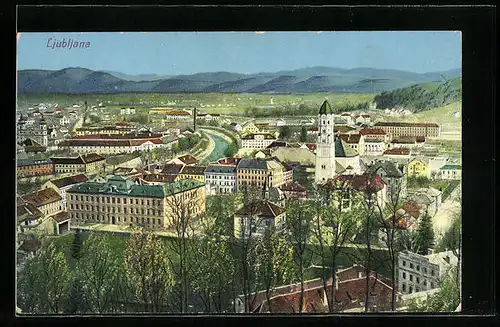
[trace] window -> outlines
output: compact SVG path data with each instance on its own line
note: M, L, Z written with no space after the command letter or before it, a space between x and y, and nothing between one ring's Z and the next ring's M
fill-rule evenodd
M426 286L427 286L427 281L425 278L423 281L423 285Z
M420 278L418 277L416 277L416 283L419 284L420 282Z
M413 289L411 285L409 288L409 293L412 293L413 291Z
M410 281L413 281L413 276L411 273L409 276Z
M431 273L431 275L434 276L434 270L432 268Z
M431 289L435 288L434 287L434 282L431 281L430 286L431 284Z
M414 268L414 264L412 263L410 263L410 269L413 269Z
M426 275L427 271L427 268L425 267L424 266L423 271Z
M418 264L416 267L417 272L418 271L420 271L420 267Z
M402 272L402 278L405 279L406 279L406 273L404 272Z

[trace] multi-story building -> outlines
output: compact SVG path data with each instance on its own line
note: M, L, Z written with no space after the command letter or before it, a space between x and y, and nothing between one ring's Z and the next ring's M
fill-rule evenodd
M461 165L451 164L447 164L443 166L442 166L438 174L438 178L443 179L450 179L452 180L461 179L462 171Z
M184 120L191 119L192 115L190 111L184 110L180 110L159 108L157 109L153 109L149 111L150 116L151 115L155 115L159 116L164 119L169 120Z
M135 114L136 112L135 108L121 108L120 111L120 115L128 115Z
M48 181L42 185L41 189L51 188L55 190L61 196L62 200L62 210L67 210L66 191L75 185L88 181L88 177L83 174L76 175L60 178Z
M365 140L365 142L369 140L387 142L389 142L389 135L386 131L382 129L372 128L367 128L359 131L359 134L363 135Z
M427 255L422 255L407 251L398 253L397 274L397 281L398 291L403 294L409 294L432 290L439 287L440 282L444 279L450 267L457 264L457 258L452 251L448 251L444 252Z
M205 184L194 180L183 180L161 185L139 185L122 176L112 176L103 183L88 182L73 186L68 192L68 210L72 220L78 223L96 223L120 225L134 225L152 228L169 228L175 219L179 219L181 215L187 215L192 218L197 217L205 212Z
M65 149L70 149L75 152L80 153L86 153L93 152L101 154L108 154L131 153L137 151L146 151L165 146L165 145L160 137L144 137L124 135L87 135L65 140L58 144L58 148Z
M266 200L245 205L236 212L234 216L234 236L239 239L246 239L250 237L259 236L263 235L273 228L281 232L285 227L285 208Z
M54 165L50 159L17 159L17 170L16 168L17 177L22 178L26 177L41 176L51 175L54 174Z
M75 136L96 135L125 135L129 134L133 131L133 127L125 126L102 126L104 127L96 126L94 127L91 126L87 127L82 127L75 130Z
M375 173L383 179L387 186L387 192L389 197L392 201L390 202L395 204L405 198L407 194L407 184L406 165L389 160L385 160L383 161L377 161L372 165L368 167L367 172L370 173Z
M408 149L388 149L383 152L383 156L387 157L388 158L399 160L403 160L410 159L411 153L412 152Z
M364 142L364 155L381 155L387 148L387 144L383 141L378 140L374 139L366 139Z
M430 178L431 176L429 161L427 158L422 157L418 157L411 160L408 164L408 176L411 177L421 177Z
M244 135L249 134L255 134L260 132L259 128L252 122L246 122L242 127L241 133Z
M435 123L420 123L398 122L378 122L374 124L373 128L382 129L388 133L393 137L408 136L415 136L436 137L440 137L440 126Z
M273 135L266 133L260 133L258 134L246 134L246 135L242 137L242 148L260 149L264 149L267 147L277 139Z
M205 176L206 190L207 194L231 194L236 193L237 189L237 177L236 164L232 165L226 164L209 164L204 172Z
M278 187L284 184L284 168L280 163L273 159L255 159L243 158L238 164L236 171L237 173L237 184L239 189L244 185L248 185L258 187L263 187L265 183L269 187Z
M201 182L205 182L205 177L204 173L207 167L208 166L190 166L186 165L185 167L184 165L179 175L178 180L185 179L191 179L196 180Z
M47 188L31 193L22 196L23 201L27 203L31 203L33 205L45 216L52 215L59 212L63 210L62 203L62 197L53 188Z
M390 147L393 148L411 148L422 147L425 143L426 140L424 136L401 136L397 137L394 137L390 143Z
M20 142L28 138L30 138L34 140L38 143L44 146L48 146L48 131L47 124L43 116L37 117L30 117L28 118L21 115L18 121L17 128L17 137Z
M279 189L283 192L286 199L306 199L307 197L307 188L297 182L289 182L279 187Z
M67 174L93 173L101 170L104 166L105 162L105 158L101 156L96 153L88 153L86 154L81 154L76 157L56 157L50 158L54 166L55 174Z

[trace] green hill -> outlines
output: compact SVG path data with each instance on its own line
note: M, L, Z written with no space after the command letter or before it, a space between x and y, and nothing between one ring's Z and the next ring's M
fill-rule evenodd
M378 109L404 108L414 112L419 112L429 110L433 108L441 107L454 102L460 101L462 96L461 77L450 79L443 82L434 82L414 85L407 87L381 93L375 96L374 100Z

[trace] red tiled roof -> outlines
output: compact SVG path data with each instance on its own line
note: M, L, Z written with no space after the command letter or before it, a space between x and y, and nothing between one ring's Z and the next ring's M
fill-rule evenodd
M189 154L185 155L177 158L186 164L194 164L198 162L198 159L195 157Z
M52 216L52 217L57 223L61 223L70 219L68 212L64 211L62 211Z
M418 218L420 215L420 208L416 203L412 201L409 201L404 204L403 204L402 208L406 213L415 218Z
M366 128L368 129L363 129L358 132L362 135L386 135L387 133L382 129L377 129L369 128L371 129Z
M339 175L333 179L334 180L330 179L321 186L324 188L330 188L338 186L338 182L345 183L344 185L349 186L353 188L358 191L363 192L375 193L381 190L385 187L385 183L381 177L377 175L373 174L364 174L360 175Z
M408 149L389 149L383 152L384 155L408 155L410 154L410 150Z
M378 122L373 126L378 126L382 127L386 126L401 127L439 127L439 125L435 123L425 123L419 122L419 123L399 122Z
M162 170L162 174L172 174L176 175L179 174L184 166L183 164L167 164L165 165L164 165Z
M45 188L47 189L40 190L36 192L25 195L22 197L24 201L31 203L37 207L38 207L51 203L62 200L61 196L53 189L51 188Z
M306 145L309 150L314 151L316 150L317 146L317 144L315 143L307 143Z
M217 162L218 164L223 165L234 165L236 166L241 159L242 158L237 158L233 157L231 158L227 158L219 159Z

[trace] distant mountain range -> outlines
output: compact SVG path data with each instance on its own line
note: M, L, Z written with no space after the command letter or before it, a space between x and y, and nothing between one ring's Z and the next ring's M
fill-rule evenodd
M161 76L153 74L137 75L129 75L111 71L95 71L84 68L67 68L55 71L51 70L19 70L18 75L18 93L74 93L78 94L101 93L147 92L171 93L194 92L255 93L306 93L329 92L364 93L378 93L406 87L416 84L442 81L446 79L460 77L462 69L456 69L440 72L434 72L421 74L412 72L396 70L365 68L346 69L327 67L310 67L296 70L253 74L242 74L226 72L213 72L173 76Z

